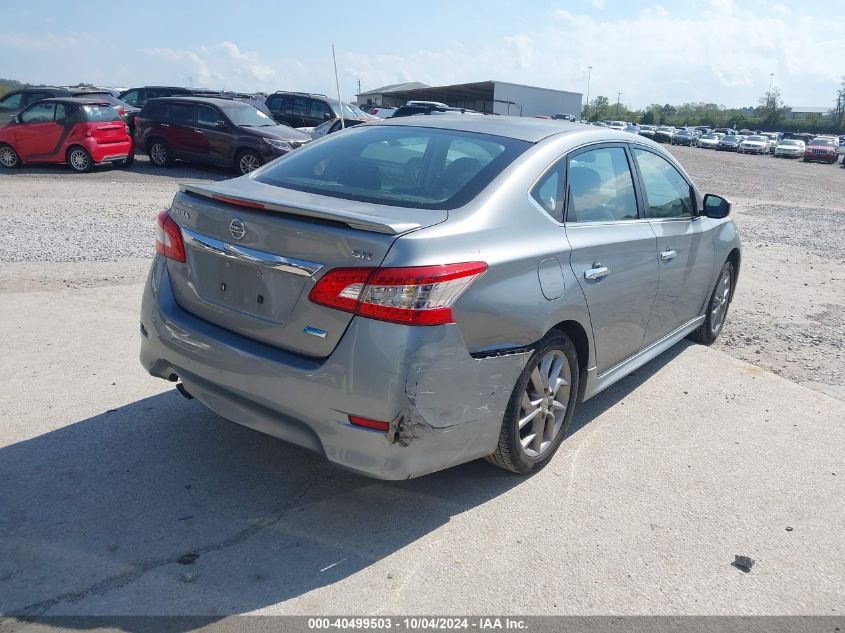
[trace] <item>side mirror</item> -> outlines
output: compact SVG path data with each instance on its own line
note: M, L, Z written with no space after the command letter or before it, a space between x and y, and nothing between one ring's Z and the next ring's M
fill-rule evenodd
M15 114L10 117L9 123L12 124L19 124L20 122L20 118L19 114Z
M703 201L704 209L704 215L710 218L717 219L723 219L729 215L731 208L731 203L726 198L713 194L706 194Z
M328 113L323 113L322 115L322 119L325 121L329 120L335 117Z
M217 129L226 129L227 125L225 121L221 120L217 120L215 125Z

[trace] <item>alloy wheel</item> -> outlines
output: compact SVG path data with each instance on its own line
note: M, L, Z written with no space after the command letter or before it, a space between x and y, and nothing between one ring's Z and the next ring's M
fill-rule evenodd
M165 165L167 161L168 151L164 145L160 143L154 143L150 149L150 156L152 160L157 166L161 166Z
M246 153L240 158L239 163L239 169L242 174L247 174L261 166L258 157L250 153Z
M711 304L710 308L711 312L710 318L711 324L711 331L714 335L719 332L724 322L730 297L731 285L731 273L728 267L722 273L717 284Z
M6 167L14 167L17 163L18 159L16 154L12 148L8 146L4 146L0 148L0 164Z
M81 149L74 149L69 156L69 162L74 169L78 171L85 171L89 166L91 159L85 151Z
M560 349L552 349L543 356L530 375L520 402L518 429L521 446L526 455L532 458L542 457L551 447L561 430L570 398L572 377L569 362L565 354Z

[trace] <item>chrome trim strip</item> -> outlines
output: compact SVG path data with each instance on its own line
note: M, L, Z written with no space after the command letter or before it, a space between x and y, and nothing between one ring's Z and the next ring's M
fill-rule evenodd
M258 265L306 277L311 277L325 266L319 263L276 255L229 243L202 235L182 227L182 232L185 242L199 250L247 264Z
M588 369L588 380L583 399L587 400L626 376L633 371L664 352L681 340L703 322L707 315L699 315L676 329L664 337L652 343L634 355L602 373L597 375L595 368Z

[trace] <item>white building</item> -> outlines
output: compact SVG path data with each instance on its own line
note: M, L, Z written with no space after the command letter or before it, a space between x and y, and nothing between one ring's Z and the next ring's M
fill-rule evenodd
M413 87L406 84L387 86L357 95L359 104L372 103L389 107L404 105L409 100L433 101L441 102L453 107L461 107L491 114L522 116L552 116L559 113L573 115L580 119L582 93L543 88L491 80L481 82L434 87L417 85Z

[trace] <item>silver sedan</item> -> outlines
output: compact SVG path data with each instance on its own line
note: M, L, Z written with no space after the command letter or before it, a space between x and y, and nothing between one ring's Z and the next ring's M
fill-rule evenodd
M178 389L230 420L315 451L340 466L381 479L410 478L482 457L518 474L542 469L571 431L577 406L684 338L710 345L722 330L738 278L742 251L727 199L702 194L670 153L643 137L601 128L528 118L440 116L370 123L314 142L241 178L210 184L185 184L158 221L157 252L146 286L140 319L142 365L155 377L181 382Z

